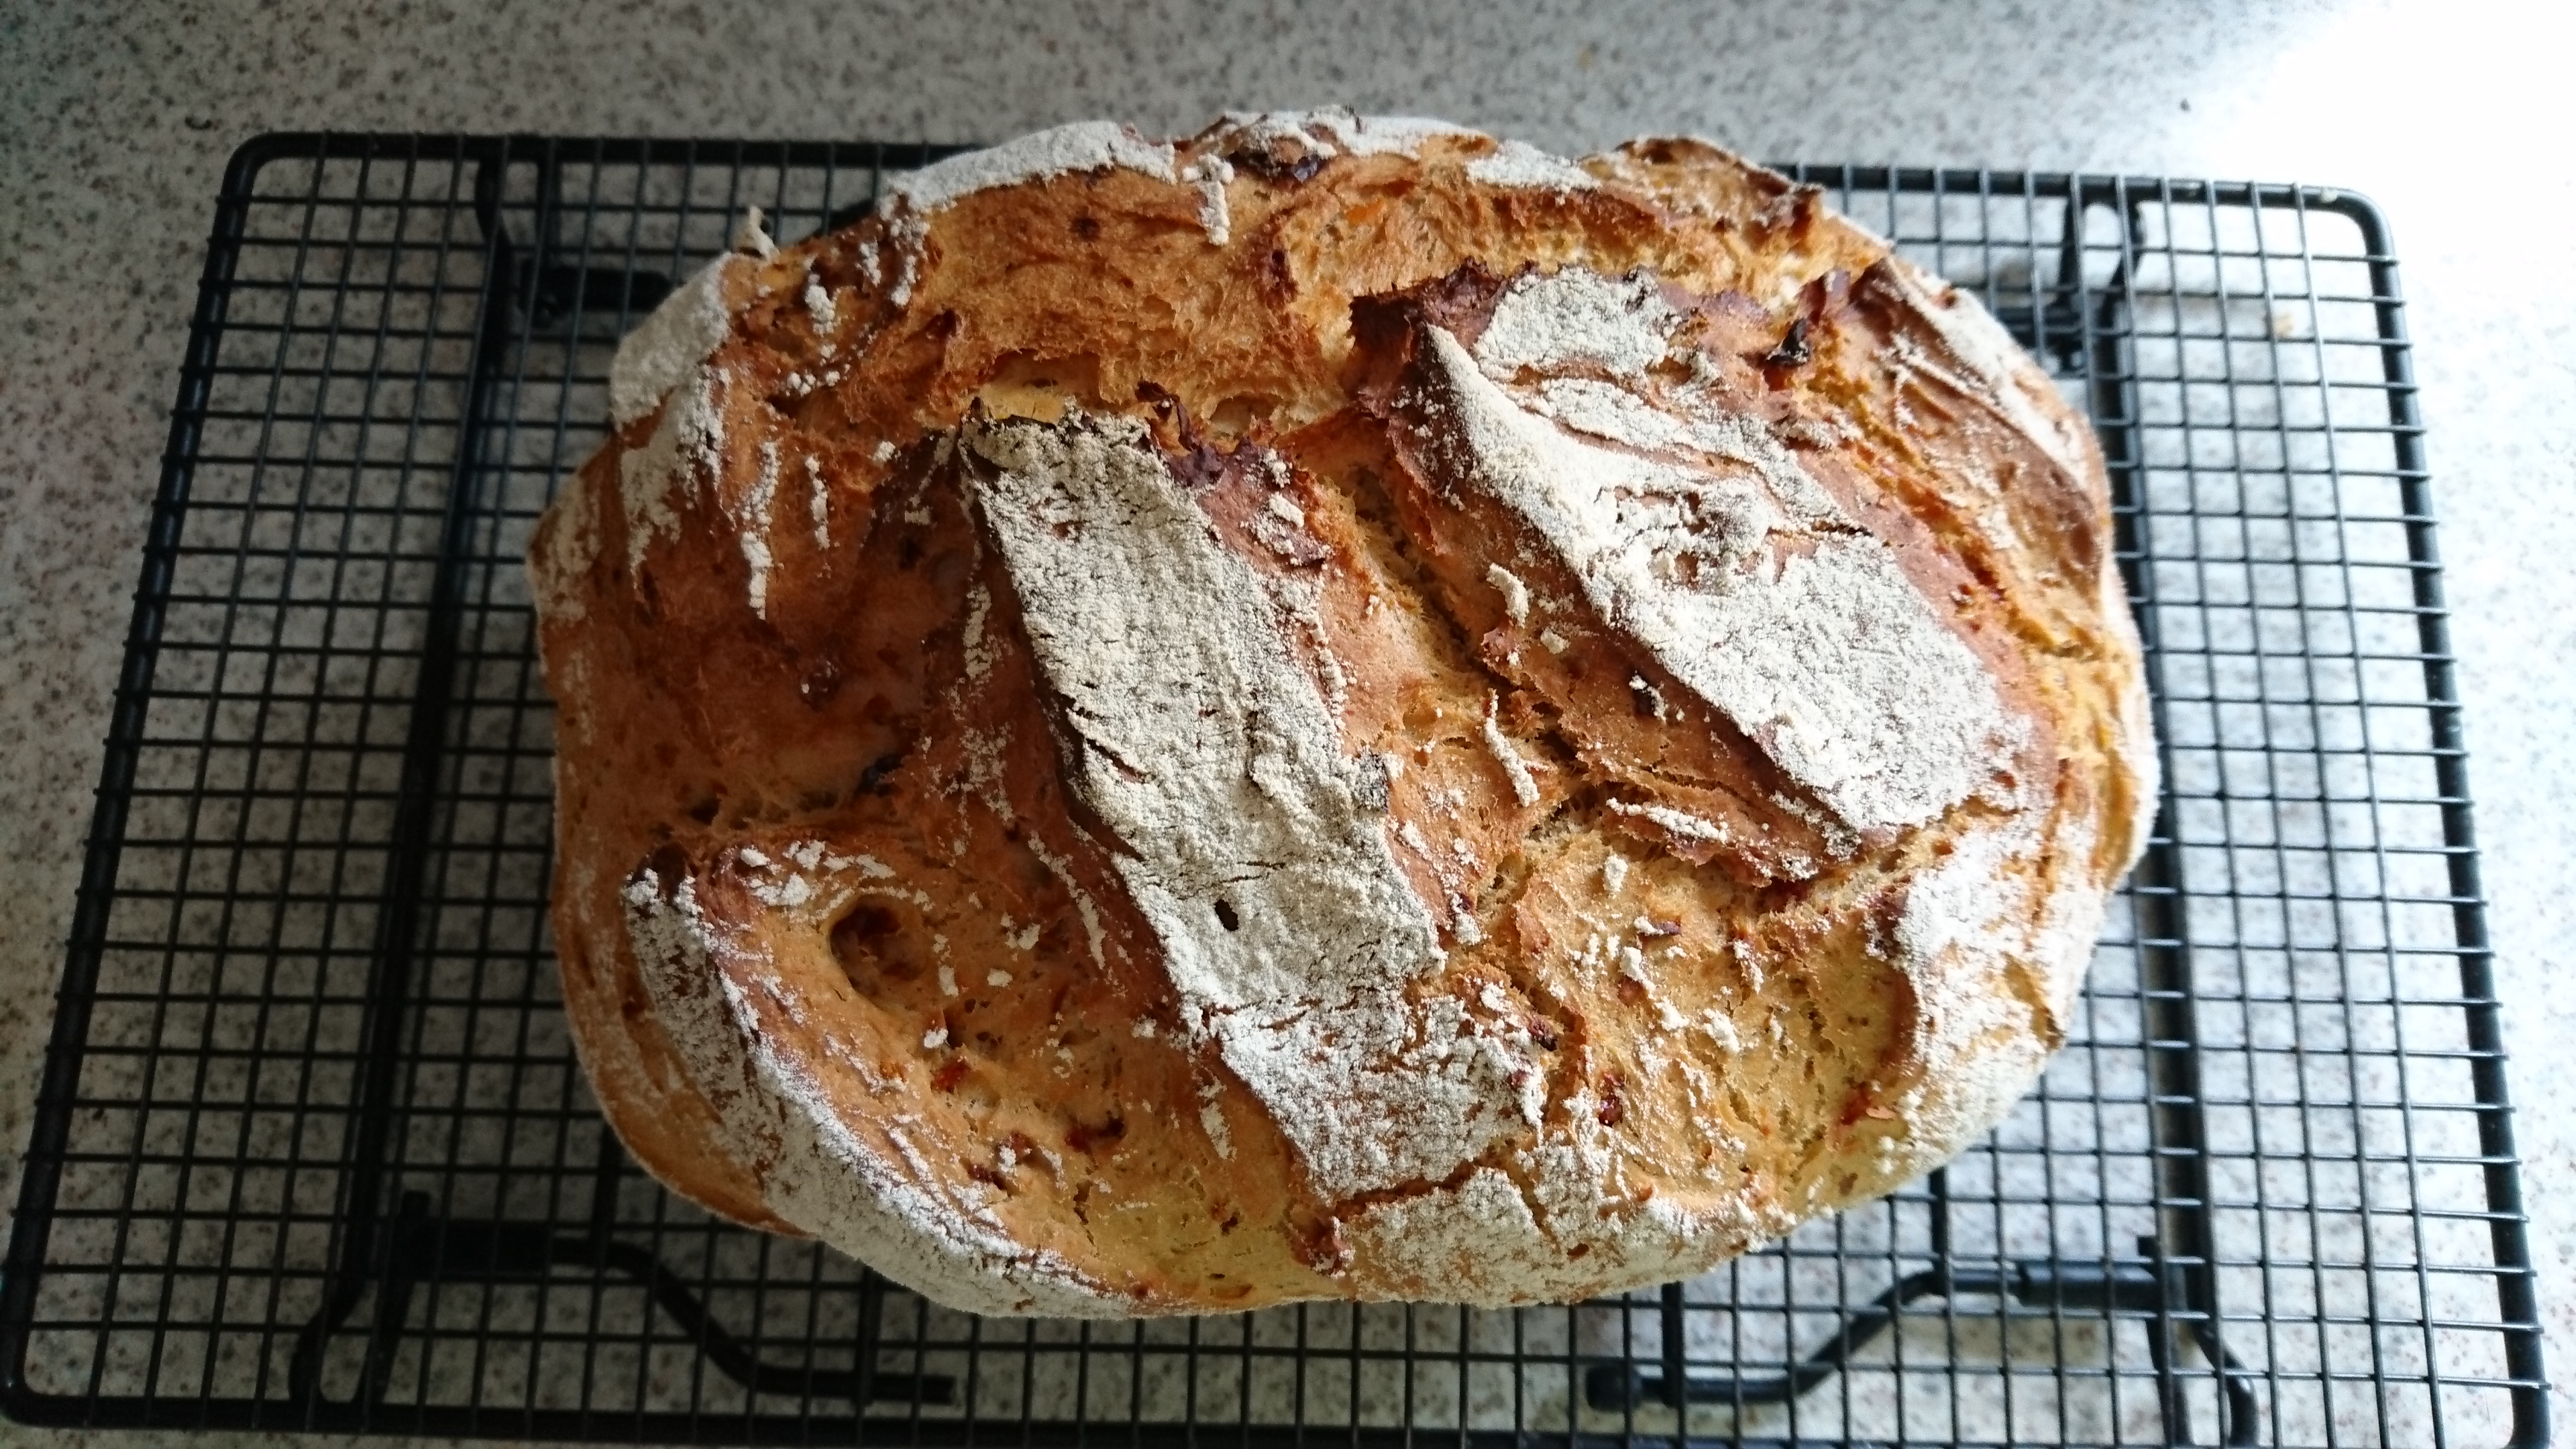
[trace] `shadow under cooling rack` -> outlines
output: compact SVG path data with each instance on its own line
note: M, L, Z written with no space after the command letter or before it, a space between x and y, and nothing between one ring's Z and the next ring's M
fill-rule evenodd
M758 204L783 238L862 213L883 174L931 158L925 148L394 136L270 136L238 153L220 196L133 621L0 1309L4 1407L23 1421L714 1442L1397 1443L2545 1443L2541 1366L2423 452L2389 239L2366 202L2318 189L2117 178L1802 167L1844 210L1985 299L2093 416L2112 468L2122 563L2149 648L2167 788L2152 850L2113 913L2064 1051L2006 1124L1940 1174L1661 1294L1518 1312L1337 1304L1136 1325L976 1319L931 1306L830 1252L721 1225L653 1185L606 1134L566 1040L546 926L552 717L534 667L521 549L557 481L601 442L615 341Z

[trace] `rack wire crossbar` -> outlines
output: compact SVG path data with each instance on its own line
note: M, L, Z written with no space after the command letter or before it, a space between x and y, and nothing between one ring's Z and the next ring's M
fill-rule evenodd
M22 1422L739 1443L1614 1446L1655 1443L2544 1444L2544 1384L2430 496L2391 243L2366 200L2306 186L1855 167L1789 168L1917 259L1979 294L2092 415L2112 470L2121 563L2148 647L2166 789L2150 852L2114 910L2064 1051L2006 1124L1943 1171L1685 1285L1580 1305L1496 1313L1427 1305L1321 1305L1137 1325L977 1319L935 1307L831 1252L719 1224L651 1183L607 1134L569 1050L546 929L552 716L534 667L522 548L556 483L604 438L607 364L618 338L760 205L781 237L863 215L884 176L943 154L926 146L277 134L243 146L224 178L155 503L15 1228L0 1276L0 1406Z

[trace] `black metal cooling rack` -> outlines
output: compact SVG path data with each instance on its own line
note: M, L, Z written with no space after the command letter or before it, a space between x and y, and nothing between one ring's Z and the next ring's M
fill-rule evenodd
M546 929L551 718L533 663L521 549L554 484L600 442L614 341L758 204L782 237L855 216L920 147L283 134L250 142L226 173L181 379L0 1303L0 1402L20 1421L705 1442L1618 1447L1641 1442L2543 1444L2542 1370L2421 436L2389 238L2366 201L2314 188L1977 172L1803 168L1842 207L1986 299L2092 412L2112 464L2123 562L2150 650L2167 786L2154 844L2106 932L2071 1039L2041 1085L1987 1141L1923 1183L1661 1294L1514 1313L1342 1304L1136 1325L980 1320L933 1307L830 1252L717 1224L649 1182L604 1130L567 1045Z

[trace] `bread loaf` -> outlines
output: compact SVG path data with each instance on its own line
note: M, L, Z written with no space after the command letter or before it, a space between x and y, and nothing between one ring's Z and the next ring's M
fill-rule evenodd
M2156 791L2138 651L2113 561L2105 473L2086 426L1985 311L1787 181L1696 141L1645 140L1575 163L1448 125L1327 113L1233 117L1176 145L1107 124L1070 125L895 179L868 220L782 249L747 225L737 250L680 287L623 345L610 382L614 435L543 516L530 552L546 676L558 703L556 926L566 1007L598 1100L637 1159L677 1191L738 1222L819 1237L939 1301L978 1312L1108 1316L1229 1310L1312 1298L1556 1301L1683 1277L1944 1162L2008 1112L2060 1039L2110 890L2140 850Z

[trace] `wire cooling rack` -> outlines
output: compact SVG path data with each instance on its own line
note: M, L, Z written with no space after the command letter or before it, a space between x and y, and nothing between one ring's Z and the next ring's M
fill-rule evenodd
M2153 846L2111 919L2066 1049L2007 1123L1941 1173L1693 1282L1615 1300L1517 1312L1337 1304L1136 1325L976 1319L930 1306L831 1252L728 1227L664 1193L619 1152L572 1061L546 928L552 717L535 669L521 550L553 487L600 442L615 340L758 204L783 238L860 214L884 173L931 159L925 148L281 134L240 150L219 199L134 614L0 1306L0 1393L21 1421L707 1442L1610 1447L1655 1442L2543 1444L2542 1370L2426 475L2390 241L2367 202L2329 190L2096 177L1807 167L1843 208L1986 299L2093 415L2112 465L2122 560L2149 648L2167 788Z

